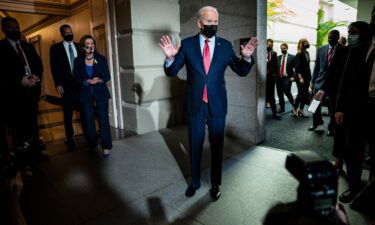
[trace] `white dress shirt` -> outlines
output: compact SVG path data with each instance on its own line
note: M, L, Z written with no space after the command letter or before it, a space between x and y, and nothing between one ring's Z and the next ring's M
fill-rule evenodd
M71 42L70 43L64 40L63 43L67 56L67 57L71 66L72 64L73 66L74 62L70 62L69 44L71 44L71 47L73 51L74 57L75 59L77 56L77 51L73 41Z
M281 60L280 63L280 70L282 65L283 59L283 57L285 57L285 61L283 73L283 77L286 77L287 76L287 72L286 67L287 69L287 64L288 54L282 54Z

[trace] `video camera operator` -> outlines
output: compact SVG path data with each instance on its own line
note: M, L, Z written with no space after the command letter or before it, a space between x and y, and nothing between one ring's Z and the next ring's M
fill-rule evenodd
M289 203L280 203L272 207L267 213L263 222L264 225L311 225L315 224L324 225L347 225L348 221L343 206L337 204L337 198L338 176L336 171L332 164L315 153L310 151L302 151L289 154L286 161L286 167L291 174L300 182L297 191L297 201Z

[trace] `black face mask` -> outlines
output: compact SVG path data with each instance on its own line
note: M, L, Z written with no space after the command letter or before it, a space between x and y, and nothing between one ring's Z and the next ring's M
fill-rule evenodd
M204 25L202 32L206 37L211 38L217 33L217 25Z
M271 47L267 47L267 51L269 52L272 51L273 48Z
M308 44L303 47L306 49L307 49L311 46Z
M281 50L282 54L285 54L283 55L287 54L287 50Z
M21 32L20 34L20 31L6 31L5 33L8 38L14 41L15 41L19 40Z
M67 35L63 35L63 39L68 42L71 42L73 39L73 34L69 34Z

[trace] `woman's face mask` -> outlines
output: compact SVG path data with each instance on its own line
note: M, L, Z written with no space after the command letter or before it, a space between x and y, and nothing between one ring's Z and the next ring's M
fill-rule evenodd
M89 53L94 53L95 49L95 46L87 46L85 47L86 53L91 54Z

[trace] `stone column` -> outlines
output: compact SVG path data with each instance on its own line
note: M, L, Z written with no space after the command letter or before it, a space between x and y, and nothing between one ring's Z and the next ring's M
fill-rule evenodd
M177 79L172 79L165 76L163 66L165 58L158 44L162 35L170 35L177 39L180 31L180 13L178 0L115 0L116 14L117 37L120 71L120 84L122 91L121 99L124 123L124 129L140 134L164 128L175 123L175 110L174 98L179 95L177 91L182 83Z

